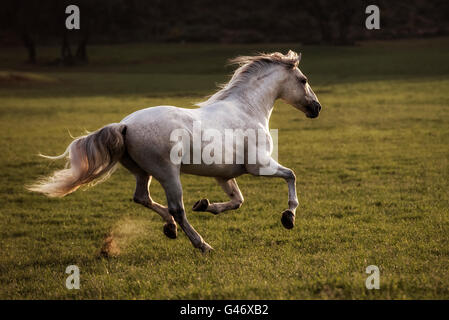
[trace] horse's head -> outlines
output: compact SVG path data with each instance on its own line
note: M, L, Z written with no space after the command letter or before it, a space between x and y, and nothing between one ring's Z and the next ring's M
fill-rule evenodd
M321 105L307 80L307 77L302 73L298 67L298 65L301 59L301 54L298 55L297 53L290 50L283 58L290 63L285 64L286 68L285 76L282 84L279 98L280 98L305 113L308 118L317 118L321 109Z

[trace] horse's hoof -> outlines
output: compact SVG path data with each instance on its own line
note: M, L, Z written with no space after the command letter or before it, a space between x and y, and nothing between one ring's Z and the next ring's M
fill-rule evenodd
M196 202L193 207L193 211L199 211L203 212L206 211L209 205L209 200L207 199L201 199Z
M177 228L176 224L172 223L166 223L164 226L163 231L164 233L168 238L175 239L177 238Z
M295 217L294 213L293 212L289 210L285 210L282 215L281 221L283 225L286 229L291 229L294 227Z
M207 254L209 252L214 250L210 245L205 242L203 242L200 248L200 250L201 250L203 254Z

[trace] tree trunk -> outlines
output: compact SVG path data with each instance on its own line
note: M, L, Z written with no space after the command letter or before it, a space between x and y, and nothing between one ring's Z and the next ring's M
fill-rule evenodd
M22 39L26 48L28 51L28 63L36 64L36 52L35 43L31 37L28 32L24 32L22 36Z
M70 47L68 39L67 32L65 31L64 30L63 37L61 52L61 57L63 64L68 65L73 65L74 62L72 53Z
M89 36L89 32L87 31L86 31L83 36L78 45L78 47L76 53L76 59L81 62L86 63L88 63L87 49L86 49Z

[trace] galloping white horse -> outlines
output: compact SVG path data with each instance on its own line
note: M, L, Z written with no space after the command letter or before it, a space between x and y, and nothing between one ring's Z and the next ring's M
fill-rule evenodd
M194 130L195 123L201 123L202 133L210 129L223 133L228 129L255 130L264 132L267 140L272 141L269 131L269 119L276 99L282 99L294 107L302 111L310 118L316 118L319 114L321 107L305 76L298 68L301 56L290 50L286 56L280 53L263 54L237 58L232 61L239 65L230 81L206 101L198 104L201 108L187 109L170 106L160 106L140 110L129 115L119 123L110 124L88 135L75 139L61 156L46 158L59 159L67 156L70 166L56 172L51 176L40 180L27 188L51 197L61 197L75 191L81 186L107 178L112 173L118 161L136 177L134 201L157 212L165 220L164 233L170 238L177 238L177 222L192 242L193 246L205 252L212 249L189 223L185 213L180 176L181 172L190 174L214 177L230 198L229 202L219 203L211 203L206 199L199 200L193 207L193 211L207 211L217 214L224 211L240 208L244 200L235 178L246 173L259 176L265 167L270 166L273 177L284 178L288 185L288 209L283 212L281 220L286 229L293 228L298 201L296 191L296 178L292 170L284 167L271 158L271 150L259 144L250 145L248 138L244 147L245 151L255 147L262 157L251 163L245 155L243 163L216 163L173 161L172 152L176 143L171 139L173 131L181 129L191 134ZM159 181L166 193L167 207L152 200L149 193L149 187L152 177ZM183 159L190 159L198 143L192 140L186 144L188 149L183 151ZM235 142L231 151L225 150L234 159L236 147ZM205 147L205 142L201 140L199 148Z

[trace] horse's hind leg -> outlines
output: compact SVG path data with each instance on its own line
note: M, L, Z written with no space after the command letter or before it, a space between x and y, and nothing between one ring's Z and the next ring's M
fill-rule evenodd
M204 199L197 201L193 207L193 211L207 211L216 214L229 210L234 210L240 208L243 203L244 199L235 179L216 178L217 181L222 188L229 197L230 201L226 202L216 203L209 203L209 199Z
M205 242L201 236L190 224L187 219L185 212L183 201L182 188L180 179L179 172L168 176L165 176L163 180L159 180L161 183L166 193L169 213L174 217L175 221L179 224L190 240L194 247L200 249L204 253L205 253L213 249L211 246Z
M152 177L147 175L145 176L136 176L136 188L133 200L137 203L141 204L146 207L153 210L161 216L166 222L163 229L165 235L170 238L175 239L177 236L177 227L172 215L169 213L168 208L152 200L152 199L149 193L149 186L151 182Z
M136 179L136 187L133 199L137 203L141 204L144 206L151 209L157 213L163 218L166 223L163 230L166 236L173 239L177 237L177 227L172 215L169 213L168 208L158 203L153 201L150 195L149 190L149 186L151 182L152 177L149 175L142 169L126 154L121 160L122 165L123 165L129 170L133 173Z

